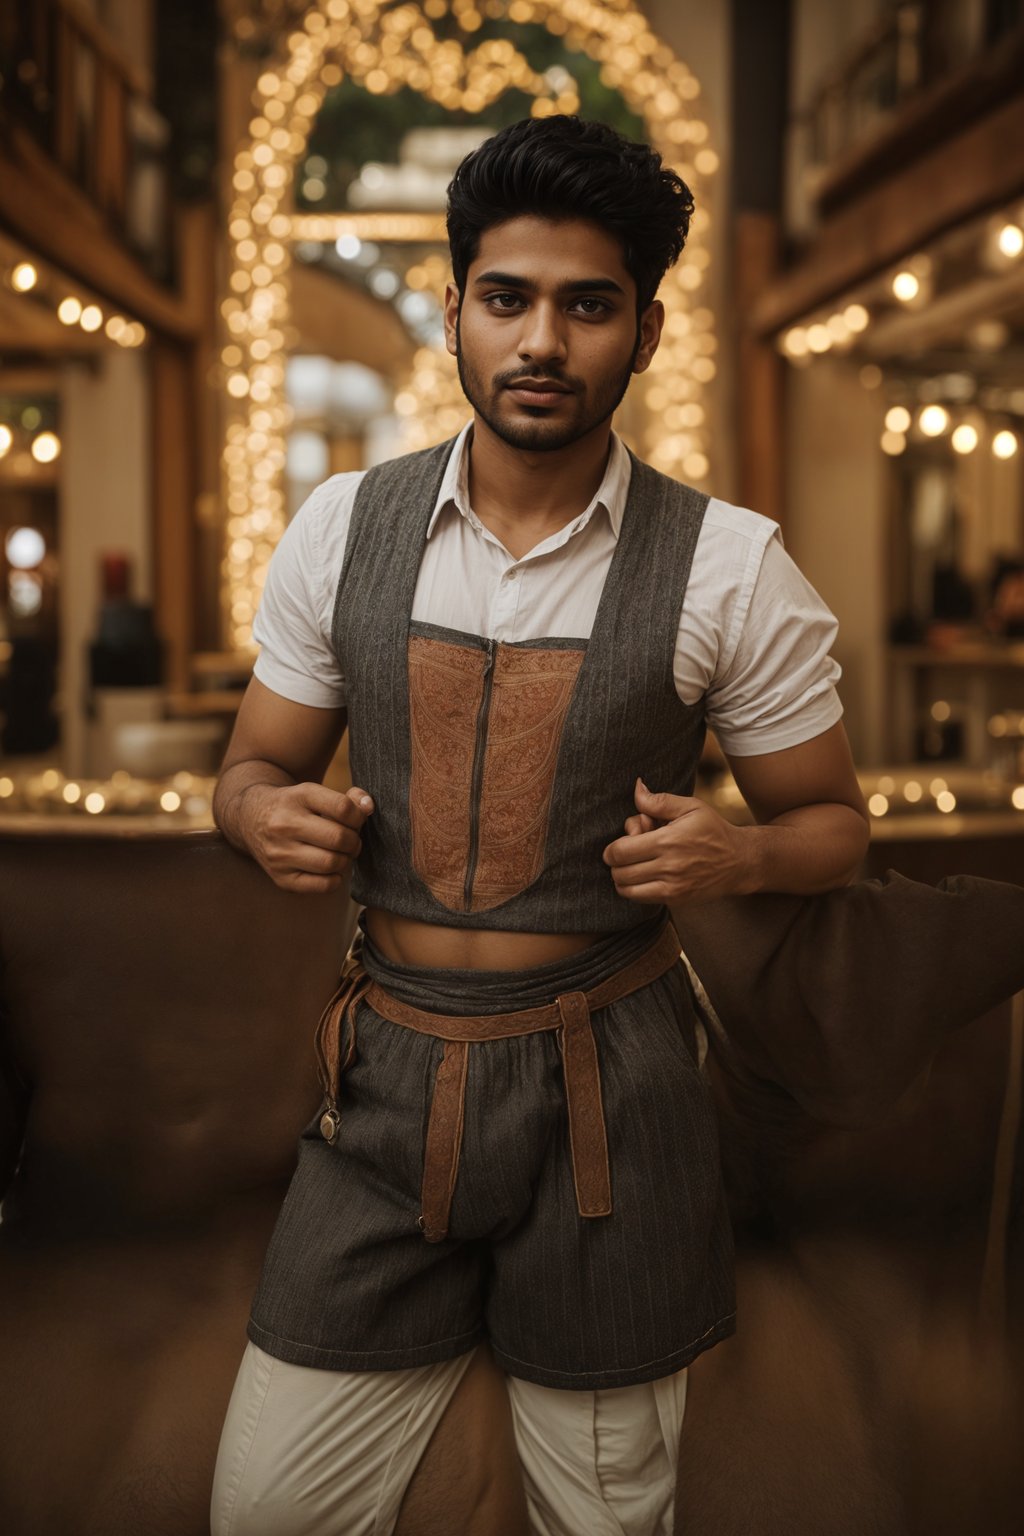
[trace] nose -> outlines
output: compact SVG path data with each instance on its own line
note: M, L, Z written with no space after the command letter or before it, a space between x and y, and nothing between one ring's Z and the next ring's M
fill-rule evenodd
M552 303L536 302L525 313L517 350L520 357L524 362L543 363L552 361L565 362L567 352L564 319L557 305Z

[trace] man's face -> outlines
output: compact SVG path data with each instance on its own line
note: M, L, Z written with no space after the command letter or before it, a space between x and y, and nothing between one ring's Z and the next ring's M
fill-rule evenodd
M461 293L449 284L444 317L448 350L457 357L462 386L477 415L505 442L524 451L550 451L565 447L607 423L626 390L631 375L645 370L658 344L663 318L661 302L652 303L637 322L635 283L626 268L620 243L601 227L582 220L557 221L531 215L511 219L484 232Z

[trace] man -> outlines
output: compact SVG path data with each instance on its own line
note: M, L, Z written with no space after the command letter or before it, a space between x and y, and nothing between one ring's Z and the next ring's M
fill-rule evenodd
M836 622L785 554L775 523L672 482L630 456L609 425L631 377L650 366L665 318L656 287L685 242L693 199L655 154L599 125L560 116L512 125L465 159L448 190L453 279L446 296L445 329L474 418L453 444L325 483L298 513L276 554L256 630L263 648L222 769L214 810L223 833L287 890L324 893L353 871L364 942L317 1034L325 1106L302 1135L298 1168L271 1244L224 1433L213 1500L215 1533L453 1533L669 1536L688 1361L734 1330L731 1242L694 1007L665 905L759 891L822 893L852 880L870 836L828 658ZM707 721L713 725L758 825L737 829L691 795ZM355 788L341 796L320 783L347 721Z

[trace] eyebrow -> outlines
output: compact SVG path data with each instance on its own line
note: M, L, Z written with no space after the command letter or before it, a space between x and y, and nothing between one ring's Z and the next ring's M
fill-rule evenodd
M561 285L559 291L565 293L613 292L625 296L625 290L616 282L609 278L594 278L569 282ZM525 291L536 292L539 285L523 277L498 271L488 271L475 278L475 284L498 284L504 287L521 289Z

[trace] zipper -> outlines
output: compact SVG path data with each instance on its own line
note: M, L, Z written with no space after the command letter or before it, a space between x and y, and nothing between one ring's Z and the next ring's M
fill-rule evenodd
M483 690L477 718L470 798L470 837L464 888L464 910L471 911L472 893L479 853L479 817L486 752L488 723L493 685L493 672L497 642L489 638L486 643L486 658L483 676Z

